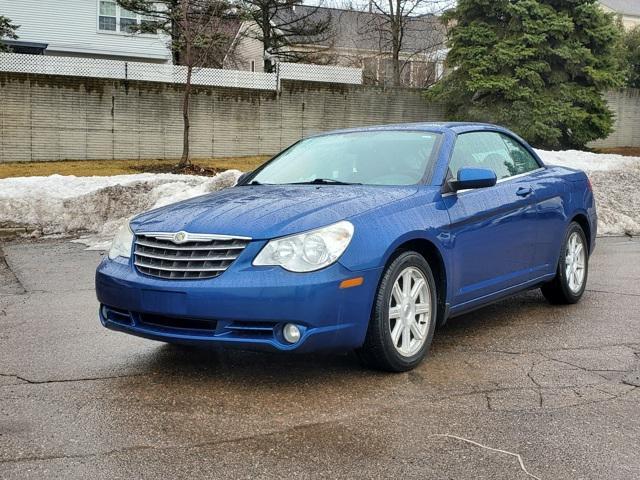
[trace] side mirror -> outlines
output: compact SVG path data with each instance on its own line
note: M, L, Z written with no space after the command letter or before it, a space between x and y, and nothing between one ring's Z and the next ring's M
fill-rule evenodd
M484 188L494 186L497 181L496 175L492 170L483 168L463 167L457 173L457 180L449 180L449 185L453 191L468 189Z
M254 171L250 171L242 174L240 176L237 181L237 185L243 185L244 183L247 179L253 172Z

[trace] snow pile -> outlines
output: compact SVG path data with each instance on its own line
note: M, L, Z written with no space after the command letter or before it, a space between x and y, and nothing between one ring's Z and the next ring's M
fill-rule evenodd
M582 170L588 173L598 171L621 170L634 165L639 165L640 157L635 157L623 156L615 154L601 154L574 150L558 151L535 150L546 164L563 166Z
M149 174L122 175L107 177L82 177L54 175L47 177L28 177L0 179L0 225L23 226L35 231L36 235L75 235L88 233L111 238L119 225L128 218L140 212L235 185L240 172L234 169L211 177L165 174Z
M599 154L572 150L566 151L550 151L536 150L544 162L551 165L557 165L584 170L589 176L595 196L598 214L598 233L603 235L640 234L640 157L631 157L612 154Z

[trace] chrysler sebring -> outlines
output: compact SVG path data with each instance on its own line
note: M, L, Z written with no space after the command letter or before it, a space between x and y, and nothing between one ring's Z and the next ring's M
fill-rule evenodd
M140 214L120 229L109 252L97 269L96 282L100 320L106 328L163 342L214 345L291 352L356 350L366 365L390 371L405 371L416 366L427 354L437 324L523 290L538 288L552 304L576 303L583 294L596 235L596 212L590 182L582 171L544 164L533 149L513 133L495 125L460 123L431 124L425 123L372 127L324 133L297 142L254 171L240 177L237 186Z

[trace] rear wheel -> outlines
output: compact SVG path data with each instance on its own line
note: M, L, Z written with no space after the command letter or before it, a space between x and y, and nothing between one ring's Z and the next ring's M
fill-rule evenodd
M578 303L584 292L588 274L588 251L586 237L584 232L578 223L572 222L568 228L560 255L556 275L552 281L541 287L542 293L551 304L569 304Z
M437 307L435 282L431 269L423 257L414 251L406 251L397 256L385 270L377 294L372 317L368 329L364 345L358 351L359 357L368 366L386 371L401 372L412 369L419 364L426 355L432 340L436 323Z

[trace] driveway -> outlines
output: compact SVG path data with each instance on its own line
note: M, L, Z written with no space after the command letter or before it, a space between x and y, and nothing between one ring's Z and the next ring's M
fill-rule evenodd
M627 238L601 238L592 260L588 290L579 306L550 307L535 290L453 320L436 334L430 359L413 372L395 375L363 370L352 356L291 356L233 351L190 350L139 339L103 329L99 324L92 276L101 254L64 241L4 244L5 262L0 258L0 478L279 478L283 477L561 479L589 478L640 479L640 241Z

